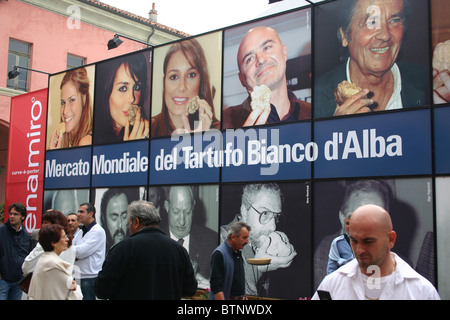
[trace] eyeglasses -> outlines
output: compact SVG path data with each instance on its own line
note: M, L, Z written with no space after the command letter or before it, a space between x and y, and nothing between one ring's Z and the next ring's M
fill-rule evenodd
M275 223L278 223L281 215L283 214L280 212L276 213L276 212L269 211L265 211L261 212L258 210L252 205L251 204L251 208L256 211L259 215L259 222L262 224L266 224L271 220L274 218L275 219Z

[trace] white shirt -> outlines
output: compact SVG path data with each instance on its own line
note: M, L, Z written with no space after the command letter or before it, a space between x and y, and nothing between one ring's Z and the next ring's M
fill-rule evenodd
M414 270L401 258L394 254L396 263L396 267L389 281L385 284L380 296L379 300L441 300L434 286L426 279ZM365 300L365 285L357 260L353 259L352 261L330 274L326 276L317 289L330 292L332 300ZM319 300L317 291L312 298L314 300Z
M183 240L183 246L188 252L189 253L190 234L189 233L186 237L182 238ZM170 238L178 242L179 238L176 236L171 232L169 232L170 234Z
M401 96L400 94L402 86L401 80L401 76L400 71L396 63L393 63L395 64L391 67L391 71L393 75L394 81L394 90L386 106L385 110L403 109L401 108L403 108ZM347 81L351 82L350 76L349 65L350 57L347 61L346 69Z
M75 233L74 232L72 243L74 245L78 245L82 243L82 231L79 227Z
M81 279L90 278L95 278L101 269L105 258L106 250L106 234L103 228L97 223L81 238L81 244L75 245L76 251L76 258L75 265L78 266L76 272L78 272Z

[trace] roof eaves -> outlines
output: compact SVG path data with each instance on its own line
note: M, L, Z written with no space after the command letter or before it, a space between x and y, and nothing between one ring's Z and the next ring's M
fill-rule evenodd
M189 37L190 35L186 33L176 29L167 26L150 20L143 17L118 8L104 3L100 1L94 0L77 0L87 4L95 6L102 9L124 17L130 19L146 24L150 25L161 30L184 37Z

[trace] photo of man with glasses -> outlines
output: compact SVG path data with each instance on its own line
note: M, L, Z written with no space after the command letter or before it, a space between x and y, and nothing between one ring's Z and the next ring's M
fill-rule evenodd
M295 283L296 278L300 279L302 272L297 267L293 267L293 263L297 260L300 248L298 232L304 236L303 227L308 224L309 210L303 210L306 201L301 201L294 207L294 202L286 203L284 191L286 190L290 202L295 196L297 199L306 194L304 187L299 183L284 184L283 189L275 182L266 183L252 183L238 186L234 185L226 186L222 198L222 221L230 222L221 226L220 231L221 242L225 241L228 229L234 222L239 221L247 223L251 228L249 240L249 245L244 247L242 254L244 262L246 294L258 296L281 298L288 298L284 295L287 290L276 290L277 285L291 281ZM249 258L271 258L270 265L253 265L248 263ZM300 286L298 282L295 292L299 292ZM302 259L309 259L303 256L305 252L302 248ZM289 298L299 298L301 294L296 295ZM301 221L306 222L303 226ZM233 203L237 204L232 208ZM229 216L233 212L234 216ZM235 197L239 197L240 201Z

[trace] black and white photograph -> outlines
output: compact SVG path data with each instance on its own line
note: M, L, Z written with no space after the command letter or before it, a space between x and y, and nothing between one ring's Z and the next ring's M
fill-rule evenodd
M436 283L434 248L433 204L432 178L392 178L390 179L371 179L322 181L314 183L314 288L315 290L326 275L351 260L351 256L343 254L340 258L333 255L332 244L347 234L346 221L350 215L350 226L352 212L362 205L375 204L385 209L391 216L393 228L397 235L396 241L392 251L405 261L414 269L432 283ZM344 239L341 244L347 244ZM335 265L339 260L339 266ZM347 248L351 250L348 244Z
M106 253L115 244L119 242L129 235L129 230L127 212L128 205L133 201L140 200L145 200L145 187L113 187L109 188L97 188L93 194L94 197L93 202L96 209L96 221L102 226L106 233Z
M79 207L81 203L89 202L90 196L90 189L60 189L58 190L44 190L44 201L43 206L44 212L49 209L54 209L62 212L66 217L69 213L73 213L77 214Z
M311 296L311 255L311 225L310 186L309 182L265 182L261 183L230 184L222 185L221 194L221 219L220 234L221 242L225 241L228 229L235 221L243 221L251 227L249 241L243 248L242 255L244 259L245 281L245 294L253 296L286 299L298 299ZM271 259L269 265L252 265L247 261L254 258L266 258Z
M219 201L218 194L219 186L214 184L192 185L149 186L149 201L154 201L151 199L160 199L155 201L160 203L159 209L162 220L160 228L168 236L181 244L188 251L194 270L198 284L198 288L206 289L210 288L209 282L210 278L210 257L213 251L218 246L218 223Z
M437 268L438 272L437 276L438 280L438 289L441 299L450 300L450 280L447 275L450 273L450 266L448 262L450 255L450 249L448 245L450 242L450 234L448 231L450 227L450 177L447 176L435 177L436 195L436 236L439 240L437 243L436 254L437 252Z

